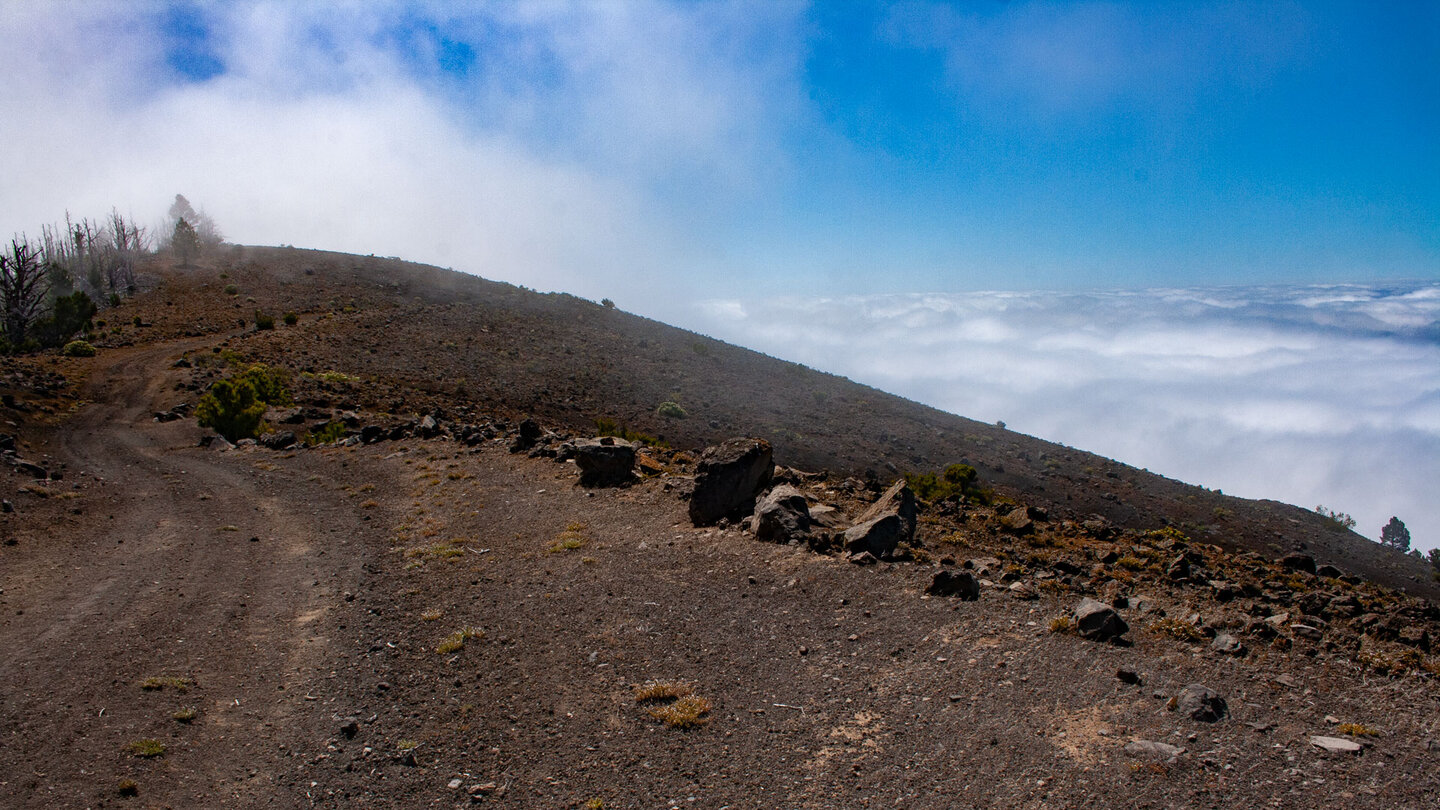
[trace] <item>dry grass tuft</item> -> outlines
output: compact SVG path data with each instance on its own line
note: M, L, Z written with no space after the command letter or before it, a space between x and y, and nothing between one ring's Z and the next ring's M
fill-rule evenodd
M554 554L577 550L586 547L591 539L586 535L587 527L585 523L572 522L544 550L544 554Z
M655 707L650 710L650 714L672 728L688 729L701 727L708 723L708 715L712 707L709 699L696 695L688 695L668 704Z
M146 738L131 742L125 748L133 757L144 758L153 758L161 756L165 753L166 749L165 745L159 741L151 738Z
M693 686L687 683L678 681L651 681L634 688L634 697L638 704L651 705L649 712L651 716L662 721L670 727L684 729L697 728L707 724L712 705L708 699L695 694Z
M140 688L147 691L159 691L168 687L182 693L186 692L193 683L190 679L179 677L163 677L158 676L146 678L139 683Z
M1375 737L1379 736L1379 731L1361 724L1355 723L1345 723L1338 726L1338 731L1343 734L1351 736Z
M1051 633L1069 633L1074 631L1074 624L1070 617L1066 616L1061 616L1052 619L1049 625L1049 629Z
M1157 621L1148 626L1147 630L1158 635L1164 635L1179 640L1189 642L1199 642L1205 639L1205 634L1193 625L1174 618L1166 618Z
M435 649L438 654L447 655L460 651L464 647L467 640L484 638L484 631L474 627L466 627L447 636Z

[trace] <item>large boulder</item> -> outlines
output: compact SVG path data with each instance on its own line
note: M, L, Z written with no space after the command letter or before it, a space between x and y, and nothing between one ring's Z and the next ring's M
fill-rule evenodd
M1085 597L1075 611L1075 620L1077 632L1084 638L1100 641L1108 641L1119 637L1128 632L1128 625L1110 605Z
M695 526L711 525L723 518L741 516L752 511L757 496L770 481L773 470L772 446L764 439L736 438L706 449L703 453L697 467L693 492L689 506L689 516Z
M753 523L756 538L761 541L787 544L803 542L808 539L811 523L807 499L795 488L788 485L780 485L771 490L756 506Z
M571 446L574 460L580 471L580 485L587 487L608 487L621 486L634 480L633 470L636 459L636 447L629 442L608 437L589 439L576 442Z
M913 492L902 478L897 481L885 492L864 512L855 521L856 527L872 522L887 515L896 515L900 521L900 539L908 543L914 538L918 516L917 502Z
M852 554L867 553L878 559L886 557L893 553L900 541L906 537L904 524L900 516L894 513L889 513L852 527L843 533L843 542L846 550Z
M1280 560L1281 565L1287 568L1311 574L1315 574L1317 570L1315 560L1309 555L1298 552L1294 552L1284 556Z

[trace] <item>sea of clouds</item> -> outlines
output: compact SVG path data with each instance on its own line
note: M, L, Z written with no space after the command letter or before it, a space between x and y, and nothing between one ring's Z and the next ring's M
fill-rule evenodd
M710 300L699 304L686 325L722 339L856 380L939 408L1117 459L1178 479L1250 498L1270 498L1312 508L1319 505L1354 516L1359 532L1374 539L1392 514L1404 520L1418 549L1440 546L1440 287L1440 282L1406 284L1236 287L1082 292L1007 292Z

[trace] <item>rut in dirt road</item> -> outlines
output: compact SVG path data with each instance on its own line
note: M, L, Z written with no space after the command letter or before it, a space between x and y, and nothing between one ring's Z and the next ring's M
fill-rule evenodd
M306 459L323 470L306 476L236 453L213 453L196 447L194 422L155 423L152 411L174 404L169 365L191 344L168 344L102 354L87 386L90 403L58 431L49 452L68 467L63 484L76 520L35 530L15 551L3 575L6 613L0 619L0 683L4 683L1 788L15 807L85 807L114 794L121 779L134 779L147 799L186 807L221 803L305 805L302 761L322 750L345 703L333 678L336 624L348 608L340 594L358 589L364 563L365 523L325 485L324 459ZM149 738L164 744L165 754L152 760L133 756L129 744ZM39 770L30 763L66 763Z

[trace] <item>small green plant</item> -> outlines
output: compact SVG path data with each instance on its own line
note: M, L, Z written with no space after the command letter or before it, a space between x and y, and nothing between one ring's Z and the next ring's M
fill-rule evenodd
M1052 619L1048 626L1051 633L1063 634L1072 632L1073 628L1073 623L1069 616L1062 616Z
M239 291L238 288L235 284L227 284L224 288L224 293L231 296L237 296Z
M583 806L584 810L606 810L607 806L603 800L599 798L591 798L585 802Z
M69 357L92 357L96 355L96 350L94 346L85 340L75 340L65 344L62 350L63 355Z
M275 318L262 312L263 311L257 309L254 313L254 321L257 330L273 330L275 327Z
M321 428L310 431L305 437L304 442L307 446L313 446L337 442L344 438L346 428L343 422L337 420L329 422Z
M126 778L119 781L117 788L118 795L122 797L131 797L138 796L139 790L139 784L132 779Z
M601 305L607 309L614 309L616 306L612 299L606 298L602 298Z
M664 401L657 408L657 414L662 417L677 419L685 419L688 415L685 409L677 403L672 401Z
M151 738L146 738L131 742L126 747L132 756L140 758L153 758L161 756L166 752L166 746L159 741Z
M436 650L437 654L447 655L460 651L464 647L467 640L484 638L484 631L473 627L466 627L451 634L441 641Z
M159 691L169 688L181 693L186 692L193 682L186 678L169 676L157 677L147 677L139 683L141 689L147 691Z
M988 502L988 495L976 485L977 472L972 466L965 464L951 464L940 475L932 472L922 473L906 473L905 478L910 488L919 499L929 502L933 502L953 497L963 500L969 499L981 503Z
M187 707L176 711L172 715L172 719L180 723L188 725L194 721L198 715L197 709L191 707Z
M283 323L288 326L293 326L297 324L299 319L298 314L293 311L288 311L283 316Z
M611 419L601 417L594 420L598 436L611 436L651 447L662 448L670 447L669 443L665 441L644 433L631 430Z

